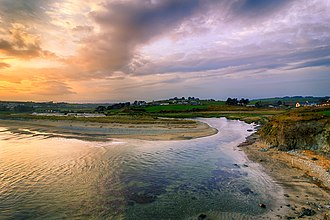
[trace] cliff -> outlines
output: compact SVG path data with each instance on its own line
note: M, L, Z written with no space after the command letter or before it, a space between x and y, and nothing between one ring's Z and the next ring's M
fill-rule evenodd
M273 147L276 147L282 150L303 149L313 150L326 153L330 153L330 117L326 114L330 109L318 108L304 108L302 109L295 109L280 115L275 116L259 130L259 134L262 140Z

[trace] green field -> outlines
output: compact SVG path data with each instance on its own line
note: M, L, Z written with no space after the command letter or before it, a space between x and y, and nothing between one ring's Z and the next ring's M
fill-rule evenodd
M161 106L161 105L159 106L151 106L145 107L146 112L151 113L168 112L182 112L187 111L202 110L206 110L207 108L207 106L201 105L165 105Z
M275 104L280 101L283 103L296 103L298 102L303 103L307 101L307 102L312 103L317 103L321 100L325 98L326 97L302 97L298 96L300 97L287 97L275 98L271 98L257 99L251 100L250 104L255 104L258 102L260 102L270 104Z
M324 111L320 111L319 113L327 116L330 117L330 110L326 110Z

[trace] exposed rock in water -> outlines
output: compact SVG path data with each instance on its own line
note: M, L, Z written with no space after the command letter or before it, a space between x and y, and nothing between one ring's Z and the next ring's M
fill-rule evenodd
M259 207L264 208L266 208L266 205L262 203L259 203Z
M253 134L249 136L248 136L244 142L238 145L238 147L244 147L254 144L257 139L257 135Z
M207 215L203 214L200 214L197 219L198 220L208 220Z
M250 189L251 188L246 187L240 190L243 194L247 195L255 193Z
M151 203L155 201L157 197L155 195L141 194L136 193L132 194L130 198L131 203L132 205L132 201L133 202L140 204L144 204Z

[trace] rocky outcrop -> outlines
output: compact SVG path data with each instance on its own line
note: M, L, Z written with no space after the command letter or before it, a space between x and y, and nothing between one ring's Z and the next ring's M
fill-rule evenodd
M329 117L324 116L312 117L306 117L299 115L291 114L287 114L287 115L275 117L269 122L260 129L259 132L262 140L273 147L276 147L282 150L303 149L314 150L326 153L330 153L330 121Z

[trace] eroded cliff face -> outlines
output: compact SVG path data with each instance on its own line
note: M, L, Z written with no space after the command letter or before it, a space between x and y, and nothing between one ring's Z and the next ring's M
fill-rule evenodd
M330 121L329 117L316 115L317 117L313 116L313 117L302 115L290 114L286 114L288 115L275 117L269 122L260 129L259 133L262 139L267 143L274 147L277 147L282 150L302 149L306 149L320 151L326 153L330 153Z

